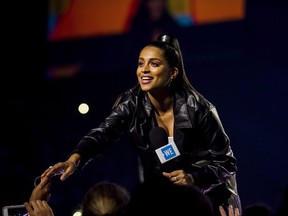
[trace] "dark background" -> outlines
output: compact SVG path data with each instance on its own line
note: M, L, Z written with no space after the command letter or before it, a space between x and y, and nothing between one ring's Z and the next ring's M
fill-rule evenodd
M125 35L81 40L62 43L48 43L46 39L47 13L47 5L45 1L29 3L20 1L15 5L10 4L4 7L9 11L2 27L3 36L1 83L1 117L0 168L1 172L0 189L1 206L22 203L28 199L33 188L33 180L51 164L64 160L82 136L92 127L97 126L109 111L117 95L135 84L136 80L135 72L140 44L130 40ZM194 86L216 105L224 127L231 140L231 144L238 162L238 187L243 206L260 202L266 203L276 210L288 181L288 146L287 119L288 102L287 23L288 10L286 1L270 0L247 0L245 20L184 28L178 35L183 51L188 76ZM77 208L86 190L97 181L106 180L114 181L132 189L136 181L136 157L129 143L129 138L125 135L114 148L101 158L90 163L85 170L79 171L64 182L54 177L52 184L52 195L50 203L54 210L55 215L71 215L72 210ZM63 62L72 63L80 59L85 59L85 66L77 76L65 79L47 79L46 74L47 67L56 64L59 59ZM77 107L80 102L88 102L91 111L86 115L80 115L77 111Z

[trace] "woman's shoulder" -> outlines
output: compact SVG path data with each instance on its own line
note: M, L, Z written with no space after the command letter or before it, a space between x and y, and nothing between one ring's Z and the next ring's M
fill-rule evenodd
M124 104L131 103L135 104L138 96L139 94L140 87L137 85L136 85L131 88L124 91L118 95L116 100L113 106L113 108L114 108L120 105L120 104Z
M214 104L210 101L204 96L201 93L194 89L186 89L185 91L187 103L188 106L197 107L203 109L207 109L209 110L214 107Z

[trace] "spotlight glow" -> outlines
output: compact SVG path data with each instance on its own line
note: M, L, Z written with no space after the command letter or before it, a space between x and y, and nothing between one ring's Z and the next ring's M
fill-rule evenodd
M78 210L74 212L73 215L74 216L82 216L81 210Z
M78 107L78 111L82 114L87 114L89 110L89 106L85 103L81 103Z

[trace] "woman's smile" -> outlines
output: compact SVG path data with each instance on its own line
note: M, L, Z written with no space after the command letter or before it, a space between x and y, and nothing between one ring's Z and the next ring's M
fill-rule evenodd
M148 76L141 76L141 83L144 84L150 84L152 82L153 78L154 77Z
M154 89L157 89L165 87L166 89L169 84L169 82L171 74L171 69L168 64L163 55L163 53L161 49L155 47L149 46L147 46L141 51L138 62L137 74L138 80L140 84L143 91L150 91Z

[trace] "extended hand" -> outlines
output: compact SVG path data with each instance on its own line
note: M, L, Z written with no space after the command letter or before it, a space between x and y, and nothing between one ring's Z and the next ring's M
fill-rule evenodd
M37 185L35 185L35 187L32 192L30 197L29 202L38 200L42 200L49 201L50 197L50 195L51 179L49 177L45 176L44 176L41 180L39 184Z
M45 170L41 176L42 179L45 175L46 176L49 178L50 178L57 175L61 175L60 178L63 181L70 176L74 172L76 168L76 164L73 162L66 160L68 161L56 163L55 165L51 166L47 169Z
M30 216L54 216L53 211L46 201L44 200L39 200L35 201L31 201L30 204L27 202L24 203L26 209L29 215Z
M240 215L239 210L238 208L233 209L233 206L231 205L229 205L228 210L228 216L238 216ZM220 215L223 216L227 216L227 214L222 206L219 206Z

